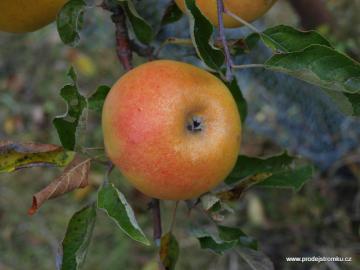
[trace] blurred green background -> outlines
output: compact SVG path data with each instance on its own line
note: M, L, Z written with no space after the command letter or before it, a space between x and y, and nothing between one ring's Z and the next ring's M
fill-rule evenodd
M359 239L360 209L360 157L351 162L332 167L319 174L298 193L285 190L254 189L249 192L238 202L232 204L235 214L225 214L223 223L228 225L241 227L246 233L259 240L260 247L273 261L276 269L306 269L353 270L360 269L360 243ZM52 124L52 118L65 112L66 106L59 95L59 90L68 80L66 73L70 66L74 66L78 74L80 88L84 95L90 95L100 84L112 85L123 72L115 54L113 34L114 30L108 13L99 8L91 8L87 13L85 26L79 48L71 48L61 44L54 24L34 33L19 35L0 33L0 139L60 144ZM37 214L31 217L27 215L27 210L31 205L32 195L45 186L61 172L57 169L31 169L0 175L0 270L55 269L56 256L70 216L83 205L95 198L96 190L103 178L104 168L95 166L90 176L91 188L74 192L46 203ZM113 269L157 270L157 256L155 247L144 247L130 240L107 218L99 211L92 242L83 270ZM193 224L211 228L212 224L200 213L193 211L189 214L185 205L180 203L175 231L181 247L178 270L217 269L247 269L236 253L230 253L221 257L200 249L197 240L189 236L187 229ZM318 27L320 31L342 50L360 60L360 1L332 0L326 1L326 6L336 22L336 27L325 25ZM127 196L134 209L140 224L150 238L152 233L152 218L148 207L149 199L128 186L117 170L110 178ZM245 129L242 153L250 155L261 155L278 153L281 149L268 138L262 137L252 130ZM301 19L288 2L282 0L261 20L260 25L268 26L283 23L298 26ZM82 123L79 138L84 147L102 147L102 138L99 114L90 114L88 124ZM319 264L295 264L285 262L285 256L335 256L352 257L354 262L346 264L325 263ZM162 204L164 229L168 228L174 203L166 202ZM161 15L162 10L149 10L142 10L145 15L154 14ZM146 60L136 56L134 62L138 64ZM147 1L138 1L140 5L147 7Z

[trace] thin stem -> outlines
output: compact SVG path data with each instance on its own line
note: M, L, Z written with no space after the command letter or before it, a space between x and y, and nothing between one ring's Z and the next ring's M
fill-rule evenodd
M151 207L153 214L153 226L154 224L153 231L153 236L156 246L160 247L160 243L162 235L161 213L160 208L160 201L157 199L152 199L151 203Z
M249 23L245 20L233 13L227 9L225 9L224 12L228 15L232 17L236 20L237 20L241 23L246 26L254 32L260 34L262 34L262 32L256 28L256 27Z
M254 32L260 35L261 36L268 38L270 40L285 52L288 52L288 50L275 40L271 37L269 35L265 34L258 29L250 23L233 13L227 9L225 9L224 13L230 16L244 25Z
M232 68L236 69L240 69L255 68L265 68L265 65L263 64L245 64L243 65L232 65Z
M175 225L176 215L179 202L180 201L176 201L175 204L175 206L173 210L171 223L169 231L172 232Z
M225 54L226 68L226 79L227 81L231 81L233 77L232 70L232 63L230 51L227 42L225 34L224 24L223 19L223 15L225 11L223 0L217 0L217 13L218 17L219 35L222 42Z

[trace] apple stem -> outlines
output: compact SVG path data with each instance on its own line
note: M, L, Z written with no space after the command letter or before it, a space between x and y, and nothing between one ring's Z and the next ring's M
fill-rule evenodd
M217 10L218 20L219 32L219 36L223 45L224 50L225 54L226 68L226 79L227 81L231 81L233 77L232 68L232 61L230 51L227 42L225 34L225 31L223 19L223 14L225 13L225 9L224 5L223 0L217 0Z

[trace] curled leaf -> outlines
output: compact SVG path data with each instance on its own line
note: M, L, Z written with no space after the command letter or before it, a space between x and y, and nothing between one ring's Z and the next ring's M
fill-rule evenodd
M78 88L76 83L77 77L75 72L73 68L70 68L68 75L72 80L73 84L66 85L61 89L60 94L67 104L67 111L65 114L58 116L53 119L53 123L58 133L61 142L64 148L71 150L74 150L76 143L76 134L81 117L84 109L86 108L87 104L85 97L81 95Z
M83 0L70 0L62 9L59 14L57 18L57 27L59 35L63 43L67 44L74 47L78 45L80 38L80 32L83 26L84 17L84 13L86 8L86 2Z
M0 141L0 172L12 172L20 169L32 167L55 166L61 167L66 165L75 157L73 152L64 150L62 147L55 145L49 144L27 143L19 143L11 141Z
M50 199L58 197L64 194L74 190L78 188L85 188L88 184L88 177L90 169L91 163L91 159L83 160L77 156L65 169L62 174L46 187L34 195L33 198L32 206L29 210L30 215L34 214L40 207L43 203Z

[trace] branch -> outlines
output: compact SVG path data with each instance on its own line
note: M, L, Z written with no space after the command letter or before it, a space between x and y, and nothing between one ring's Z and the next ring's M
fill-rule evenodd
M116 50L118 58L121 63L126 71L130 71L133 67L132 62L132 51L129 37L127 28L125 12L124 11L120 4L111 4L108 0L104 0L100 7L111 12L112 14L111 19L115 25L116 31Z
M227 81L231 81L233 76L232 71L232 63L231 56L227 42L225 34L225 32L223 20L223 15L225 11L223 0L217 0L217 12L218 18L219 34L221 41L222 42L225 54L226 68L226 79Z
M143 53L147 55L150 59L152 57L153 49L150 47L146 47L146 52L144 47L142 47L129 39L128 30L126 22L126 16L124 11L122 7L119 3L112 2L108 0L104 0L100 6L104 9L110 11L112 14L111 18L115 25L116 29L116 50L118 58L121 63L126 71L130 71L133 67L132 62L132 51L140 51L144 49ZM160 207L160 203L158 199L153 199L150 206L153 212L154 226L154 239L157 246L160 246L160 242L162 235L161 216ZM112 170L113 166L110 162L108 172L109 174Z

